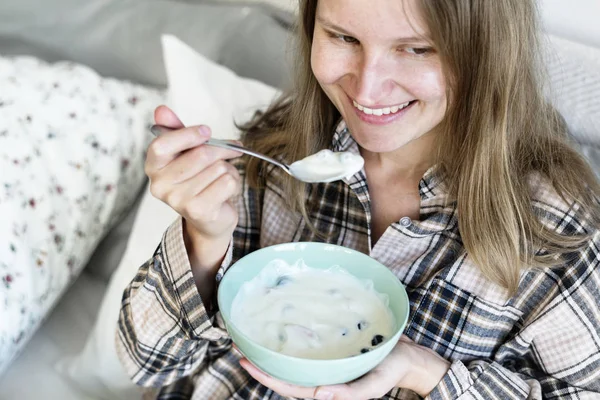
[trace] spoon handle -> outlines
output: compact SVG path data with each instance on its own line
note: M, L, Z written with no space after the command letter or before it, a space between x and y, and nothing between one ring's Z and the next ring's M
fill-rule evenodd
M237 151L256 157L268 162L276 165L285 170L289 174L291 175L289 168L289 166L278 161L261 153L252 150L237 144L224 140L209 138L205 144L216 147L220 147ZM156 137L164 133L174 130L174 129L165 126L159 125L152 125L150 130Z

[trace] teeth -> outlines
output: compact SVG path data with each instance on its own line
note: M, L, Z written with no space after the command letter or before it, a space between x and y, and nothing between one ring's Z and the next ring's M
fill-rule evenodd
M368 115L374 115L379 116L384 115L393 114L406 107L410 104L410 101L402 104L390 107L386 107L381 109L371 109L363 106L359 104L353 100L354 107Z

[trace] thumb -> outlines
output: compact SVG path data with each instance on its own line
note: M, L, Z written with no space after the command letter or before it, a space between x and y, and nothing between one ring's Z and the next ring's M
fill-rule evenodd
M324 388L318 387L315 391L314 398L317 400L334 400L335 396L332 392Z
M154 117L156 124L165 126L171 128L176 129L183 128L184 125L174 112L168 107L163 104L155 109L154 113Z

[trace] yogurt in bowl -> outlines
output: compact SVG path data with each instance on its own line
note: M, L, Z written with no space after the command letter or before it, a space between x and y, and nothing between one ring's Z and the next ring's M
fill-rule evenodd
M337 265L327 269L310 268L301 259L292 266L280 258L272 261L253 279L243 284L232 302L231 323L252 340L265 347L280 353L302 358L321 359L332 359L348 357L368 352L389 338L395 326L394 316L388 306L389 300L388 295L377 293L371 280L362 281Z
M305 243L301 242L276 245L258 250L242 258L229 268L220 283L217 293L219 308L228 331L240 351L257 367L278 379L300 386L316 386L343 383L356 379L378 365L395 346L407 323L409 311L409 301L404 287L393 273L386 267L367 255L344 247L321 243ZM286 303L284 294L292 295L304 286L305 280L312 281L315 295L308 304L305 299ZM333 302L334 296L348 297L346 304ZM268 295L280 295L282 301L267 302ZM345 340L344 329L352 329L354 322L356 330ZM253 321L260 321L266 325L262 329L252 328ZM294 312L285 306L289 303L301 307ZM319 313L302 317L298 314L312 310ZM262 296L252 297L255 304L247 303L254 291ZM340 288L343 281L343 292L327 291ZM361 300L369 304L368 308L361 308ZM257 319L251 318L250 312L258 312ZM345 315L332 318L341 309ZM290 319L284 321L280 317L286 313ZM357 325L362 322L368 323L359 330ZM288 280L295 273L296 282ZM286 292L276 293L287 286ZM329 272L329 280L322 277ZM290 323L296 326L282 327Z

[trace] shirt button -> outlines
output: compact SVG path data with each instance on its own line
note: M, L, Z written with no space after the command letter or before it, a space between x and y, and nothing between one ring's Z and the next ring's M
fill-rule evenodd
M399 222L401 226L406 227L410 226L412 223L412 219L406 216L404 217L402 217Z

